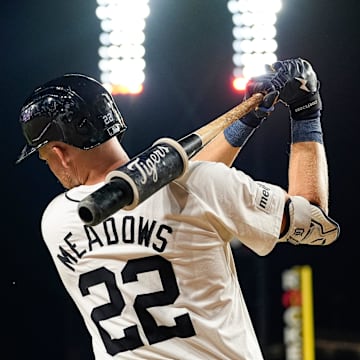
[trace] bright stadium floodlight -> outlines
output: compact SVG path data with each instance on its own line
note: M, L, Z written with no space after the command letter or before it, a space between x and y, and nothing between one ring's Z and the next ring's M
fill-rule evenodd
M276 52L277 48L276 33L276 28L277 14L280 10L282 5L280 0L228 0L227 6L232 16L233 26L233 50L234 52L232 60L234 65L232 82L233 88L237 91L244 91L247 82L251 77L260 75L265 72L264 64L271 64L277 60Z
M98 51L100 59L98 65L100 72L100 80L105 87L114 95L125 94L140 94L143 90L143 83L145 79L145 71L146 64L144 59L145 51L143 44L145 40L145 20L151 11L148 4L149 0L97 0L96 15L100 21L101 31L99 38L100 44Z

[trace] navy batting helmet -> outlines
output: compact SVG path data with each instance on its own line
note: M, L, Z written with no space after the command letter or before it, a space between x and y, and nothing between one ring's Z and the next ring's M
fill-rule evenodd
M48 82L34 90L32 94L27 98L21 109L20 122L27 144L22 151L16 163L20 162L50 141L60 141L85 150L98 146L114 136L118 136L120 141L127 127L111 95L98 81L81 74L66 74Z

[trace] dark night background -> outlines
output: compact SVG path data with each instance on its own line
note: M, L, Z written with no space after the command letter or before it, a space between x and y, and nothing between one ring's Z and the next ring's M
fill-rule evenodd
M1 118L3 122L1 135L2 157L2 261L5 278L2 282L2 321L3 359L45 359L84 360L92 359L90 339L75 308L60 282L54 266L40 235L40 216L46 205L62 188L46 166L34 156L17 167L14 163L24 143L17 120L21 104L34 87L51 78L67 72L79 72L98 78L97 55L99 23L95 16L96 1L66 0L55 2L40 0L2 0L1 5L1 35L3 47L1 54ZM309 264L312 268L313 276L316 350L318 360L331 359L347 360L360 358L359 299L359 240L356 228L357 218L358 131L359 45L360 28L359 24L360 0L283 0L283 8L278 15L277 56L281 59L299 56L310 60L318 74L324 106L323 127L327 150L330 176L330 215L341 224L341 235L337 242L326 248L298 247L280 244L268 257L260 258L243 248L236 249L239 277L266 359L282 360L282 335L281 272L295 265ZM144 93L138 97L117 97L116 100L129 127L122 143L132 157L162 136L180 138L219 116L241 101L241 96L231 91L230 80L232 69L232 21L224 0L150 0L151 11L146 28L146 79ZM287 110L280 106L244 148L235 165L256 178L287 186L287 157L289 134Z

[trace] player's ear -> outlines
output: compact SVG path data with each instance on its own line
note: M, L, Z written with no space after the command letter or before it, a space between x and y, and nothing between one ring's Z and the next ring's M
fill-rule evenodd
M68 168L69 167L70 159L70 155L68 151L67 152L67 147L62 145L63 144L57 144L52 146L51 150L55 156L64 168Z

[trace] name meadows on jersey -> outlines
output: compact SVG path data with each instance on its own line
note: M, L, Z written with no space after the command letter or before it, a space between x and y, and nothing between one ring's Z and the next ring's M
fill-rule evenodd
M99 225L101 230L97 232L95 228L84 224L83 228L84 232L84 237L87 239L86 248L79 249L76 243L72 241L73 234L70 232L63 238L64 246L59 245L60 254L56 256L63 264L73 271L75 271L74 265L87 253L92 251L98 247L115 245L120 243L127 244L135 244L150 247L157 252L162 253L165 249L168 242L166 237L174 231L170 226L159 223L155 220L144 219L142 216L138 217L128 215L121 218L121 223L117 225L113 216L107 219ZM99 233L103 234L100 237Z

